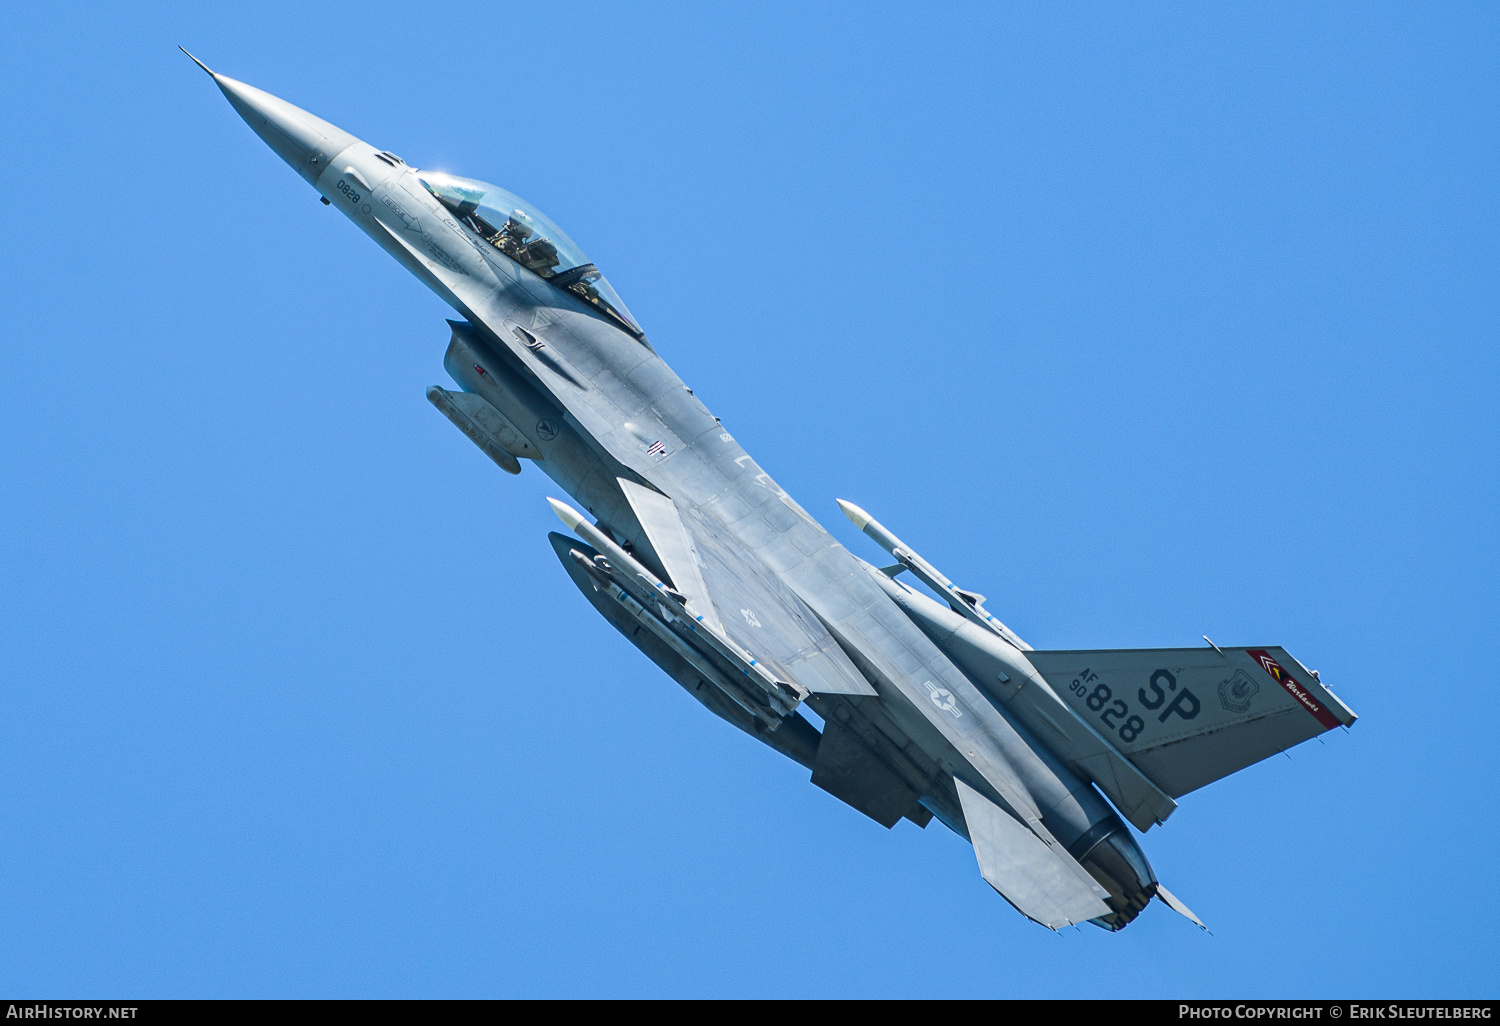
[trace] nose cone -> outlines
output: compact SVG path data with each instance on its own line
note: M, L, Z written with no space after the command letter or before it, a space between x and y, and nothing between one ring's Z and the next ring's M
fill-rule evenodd
M273 95L242 82L214 72L204 67L239 114L260 138L310 183L315 183L327 167L340 152L358 140L347 132Z

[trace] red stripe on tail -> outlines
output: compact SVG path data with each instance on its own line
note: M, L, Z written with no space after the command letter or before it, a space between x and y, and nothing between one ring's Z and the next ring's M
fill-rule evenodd
M1249 655L1304 708L1314 716L1325 728L1330 729L1340 726L1340 721L1324 706L1314 698L1307 689L1288 674L1282 666L1264 650L1246 650Z

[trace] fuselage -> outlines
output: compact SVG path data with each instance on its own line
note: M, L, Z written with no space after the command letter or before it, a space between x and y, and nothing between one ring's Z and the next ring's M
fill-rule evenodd
M960 834L967 834L952 778L957 777L1025 820L1036 819L1116 896L1122 926L1149 897L1154 883L1149 864L1106 800L991 696L1003 684L963 672L913 621L876 578L767 474L641 335L508 256L455 215L404 161L259 90L216 75L215 80L254 129L324 197L460 314L444 364L461 387L495 404L539 455L535 464L659 574L662 570L615 482L640 481L670 497L736 546L736 558L766 569L817 615L879 695L878 703L837 696L814 696L809 703L823 716L878 734L925 807ZM721 611L750 651L756 640L753 609ZM1025 654L1017 648L1011 661L1018 681L1028 680Z

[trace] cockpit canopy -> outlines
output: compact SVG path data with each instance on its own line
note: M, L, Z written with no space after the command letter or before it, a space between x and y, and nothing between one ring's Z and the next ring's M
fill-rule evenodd
M420 172L418 176L426 188L469 229L509 258L558 287L569 291L616 321L639 338L644 332L599 270L557 225L534 207L508 191L489 183L438 172Z

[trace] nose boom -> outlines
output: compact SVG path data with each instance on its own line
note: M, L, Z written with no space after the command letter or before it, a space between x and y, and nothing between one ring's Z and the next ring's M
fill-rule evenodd
M332 160L343 150L359 140L350 134L304 110L260 89L214 72L188 53L189 57L212 77L230 103L261 139L310 183L315 183Z

